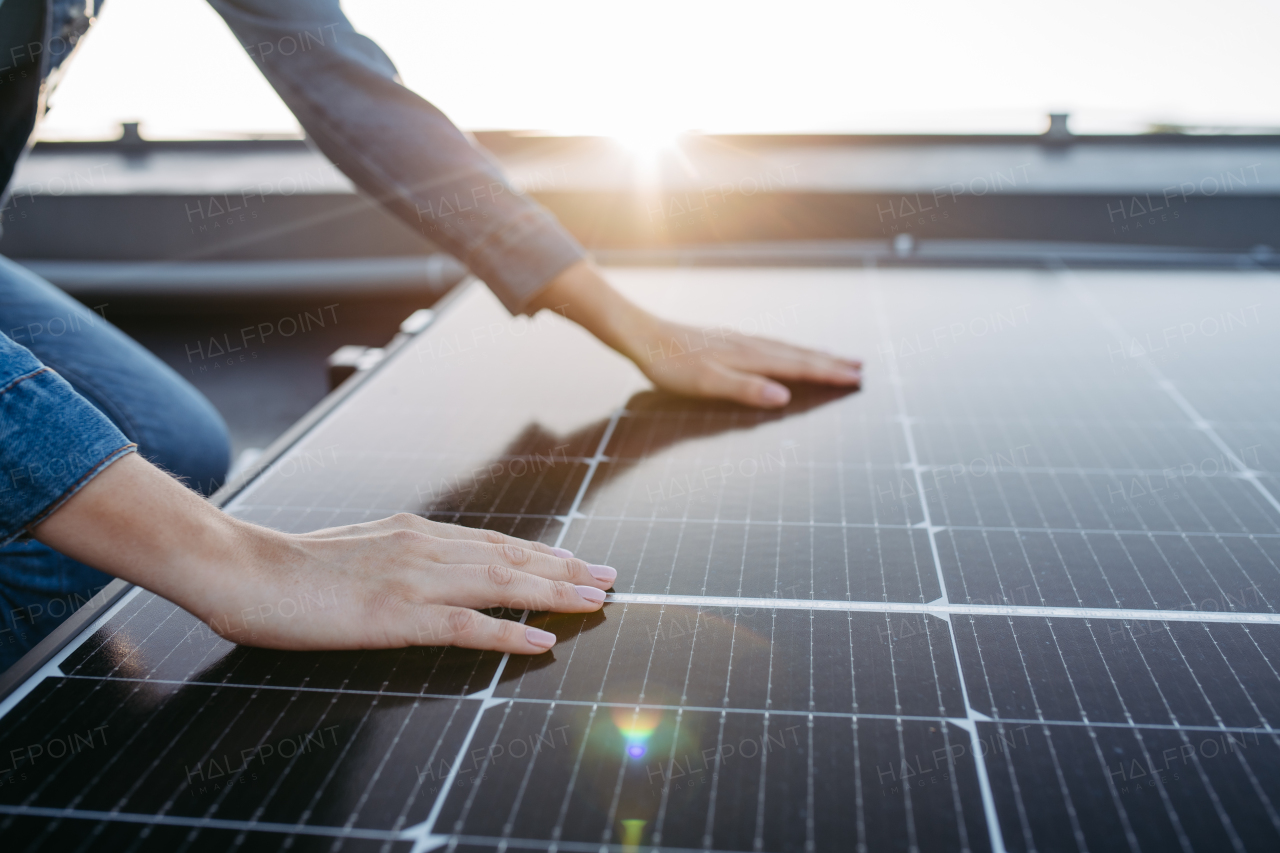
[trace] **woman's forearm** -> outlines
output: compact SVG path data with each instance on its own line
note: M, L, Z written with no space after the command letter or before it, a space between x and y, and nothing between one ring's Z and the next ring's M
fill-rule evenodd
M80 561L154 591L191 612L227 639L252 645L291 649L392 648L413 645L453 645L526 654L542 653L556 641L551 633L478 613L479 609L498 608L587 612L599 609L617 574L611 567L589 565L563 550L493 532L434 522L406 512L380 521L289 535L240 521L214 507L134 453L116 461L34 529L37 539Z
M36 539L79 561L158 593L198 615L216 591L209 583L211 574L256 561L280 534L241 522L217 509L136 454L126 455L109 466L34 530Z
M590 261L582 260L564 270L536 295L527 308L531 314L543 309L555 311L581 326L607 345L633 360L640 355L629 350L633 343L654 331L654 325L660 321L627 299L609 284Z
M861 362L722 328L700 329L665 320L645 311L614 289L588 260L571 265L545 286L526 307L531 313L541 309L553 310L584 327L607 345L631 359L659 388L685 395L727 399L753 406L776 408L790 401L790 391L775 379L812 382L856 388L861 384Z

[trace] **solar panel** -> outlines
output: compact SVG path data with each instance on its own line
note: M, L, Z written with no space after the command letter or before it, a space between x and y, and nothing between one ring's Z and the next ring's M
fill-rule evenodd
M1274 850L1280 842L1280 749L1271 719L1280 709L1280 506L1277 485L1273 276L1267 274L853 269L629 270L613 275L636 299L716 333L770 334L865 357L867 386L856 394L800 386L787 410L772 413L656 395L633 368L557 317L511 320L483 288L465 288L429 329L396 352L226 504L237 517L295 532L409 512L557 544L620 570L610 604L594 614L512 614L559 636L554 651L533 658L430 647L378 652L286 653L233 646L148 591L129 591L0 705L0 829L10 850L642 850ZM700 346L697 334L651 355Z

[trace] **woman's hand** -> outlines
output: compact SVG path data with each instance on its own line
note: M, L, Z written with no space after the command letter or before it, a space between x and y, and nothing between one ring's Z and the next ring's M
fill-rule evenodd
M556 642L551 633L480 613L476 610L495 607L583 613L598 610L617 572L576 559L566 551L493 532L433 522L406 513L375 522L294 535L252 525L223 513L134 453L116 461L34 529L36 538L73 558L150 589L188 610L225 638L249 645L285 649L393 648L417 645L447 645L524 654L542 653Z
M661 389L684 395L723 399L763 408L778 408L790 401L790 390L772 379L789 380L858 387L861 381L861 362L843 359L777 341L714 328L700 329L667 321L646 314L637 319L630 334L625 335L620 349Z
M553 308L586 328L605 343L630 358L659 388L680 394L730 400L767 409L781 407L791 400L789 390L774 379L821 383L857 388L861 381L861 362L718 328L700 329L657 318L625 299L606 282L589 262L581 261L563 272L539 293L528 309Z
M374 522L322 530L302 535L275 534L259 543L264 553L251 563L253 576L239 589L221 589L222 597L206 602L198 615L225 638L258 646L296 649L357 648L391 648L415 645L449 645L517 653L540 653L556 642L549 632L479 613L478 609L501 607L517 611L587 612L600 609L617 571L572 558L569 552L494 532L434 522L407 513Z

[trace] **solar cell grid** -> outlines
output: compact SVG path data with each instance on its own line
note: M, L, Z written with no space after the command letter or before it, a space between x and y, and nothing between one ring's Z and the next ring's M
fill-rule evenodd
M552 653L531 658L439 649L314 654L269 652L231 645L164 600L139 591L108 613L3 711L0 829L23 849L451 849L980 850L1272 850L1280 839L1280 766L1272 721L1280 707L1280 505L1265 466L1275 421L1264 402L1242 403L1206 377L1203 366L1229 363L1208 336L1162 358L1117 354L1128 328L1172 323L1157 281L1106 274L840 271L622 271L617 278L660 309L665 299L699 322L772 333L866 355L868 389L853 395L802 389L782 414L655 396L632 369L555 319L516 335L488 294L472 289L231 502L229 512L285 530L304 531L407 511L538 539L620 569L613 602L598 614L526 616L561 639ZM1271 298L1263 278L1220 274L1172 284L1192 314L1247 303L1264 319ZM1249 326L1227 342L1233 360L1271 358L1275 342ZM1235 444L1253 439L1257 466Z

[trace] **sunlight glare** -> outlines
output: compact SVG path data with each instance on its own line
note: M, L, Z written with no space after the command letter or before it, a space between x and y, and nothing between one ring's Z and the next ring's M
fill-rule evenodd
M618 129L610 134L611 138L637 158L649 160L655 159L662 153L675 150L680 132L671 129L653 125L645 125Z

